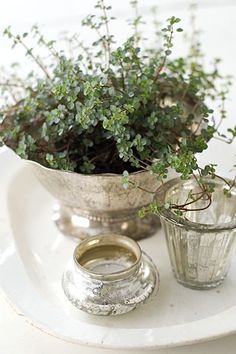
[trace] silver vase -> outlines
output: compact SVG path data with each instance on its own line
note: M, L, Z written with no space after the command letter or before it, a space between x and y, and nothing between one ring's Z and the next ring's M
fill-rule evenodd
M144 238L154 234L160 224L159 217L152 215L140 220L137 212L140 208L152 202L154 194L160 184L156 176L152 175L147 171L141 171L130 174L130 180L134 186L131 185L128 189L124 189L122 182L124 176L117 174L101 174L87 175L71 172L60 171L47 168L33 161L27 161L31 166L35 175L44 187L56 198L57 202L54 209L53 219L60 231L64 234L72 236L81 239L94 235L102 233L110 233L121 234L136 239Z

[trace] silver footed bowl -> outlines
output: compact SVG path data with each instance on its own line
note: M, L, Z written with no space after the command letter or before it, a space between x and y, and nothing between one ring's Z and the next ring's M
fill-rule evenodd
M64 234L72 236L81 239L94 235L102 233L111 233L122 234L137 239L144 238L155 233L160 224L159 217L154 215L143 218L139 218L137 211L142 207L147 205L153 201L154 194L160 184L156 177L147 171L142 171L130 174L130 180L132 184L128 189L124 189L123 184L123 176L118 174L100 174L88 175L70 172L55 170L45 167L35 162L26 160L31 166L34 173L43 186L54 196L57 201L54 210L53 219L60 231Z
M157 270L151 259L143 252L135 241L125 236L112 235L100 235L88 238L80 243L75 249L73 259L69 261L62 278L62 285L65 295L72 304L79 309L88 313L99 315L117 315L129 312L147 300L151 294L156 294L159 288L159 278Z

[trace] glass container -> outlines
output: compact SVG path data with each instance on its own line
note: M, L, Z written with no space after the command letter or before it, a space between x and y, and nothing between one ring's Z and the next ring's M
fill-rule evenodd
M125 236L109 234L90 237L81 242L75 249L73 259L70 260L63 275L62 284L65 294L71 303L78 308L86 312L98 315L116 315L125 313L134 309L140 304L146 301L149 296L157 291L159 287L159 278L157 270L151 259L143 252L135 241Z
M236 231L236 188L232 188L231 197L228 197L224 194L225 182L218 178L214 179L205 179L205 183L214 183L215 189L212 195L212 200L211 204L207 209L208 200L200 200L188 205L188 209L202 209L204 210L187 211L180 217L173 211L169 209L163 209L160 213L162 225L165 233L172 270L178 282L187 287L198 289L208 289L213 288L222 283L226 276L230 265L230 261L235 249ZM199 193L200 189L195 179L183 180L176 178L163 185L158 191L156 196L162 204L170 202L178 205L185 204L189 197L190 193Z

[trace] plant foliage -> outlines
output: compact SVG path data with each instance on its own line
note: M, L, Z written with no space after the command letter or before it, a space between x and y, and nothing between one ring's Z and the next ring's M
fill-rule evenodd
M98 0L96 7L97 15L89 15L81 23L94 31L96 38L90 49L78 40L76 35L67 39L67 43L77 45L76 53L72 56L56 49L57 43L46 40L35 25L31 32L20 35L13 34L10 27L3 32L12 42L13 46L22 46L27 55L38 67L40 71L30 72L27 79L23 81L13 75L6 78L0 84L4 100L0 113L0 136L1 142L11 147L23 158L36 161L48 167L87 174L96 173L120 173L124 171L125 185L128 186L128 173L144 168L162 179L166 178L169 166L184 178L188 178L193 174L214 174L215 169L212 164L200 169L195 155L205 150L213 136L231 142L236 134L236 127L229 129L227 137L219 132L221 121L226 118L225 102L230 84L230 80L219 72L219 60L215 60L211 68L207 70L202 65L202 55L198 41L193 30L189 55L170 59L173 49L173 40L175 35L180 35L183 30L179 27L180 19L173 16L168 19L164 28L158 34L158 42L162 45L144 49L142 35L139 29L141 18L138 13L137 1L130 1L136 15L132 21L133 33L121 46L116 45L114 37L110 32L110 22L114 20L110 13L111 7L106 5L103 0ZM44 61L37 53L37 47L32 48L26 44L29 36L34 37L38 46L46 47L50 55L50 62ZM209 102L218 100L222 103L217 116L209 106ZM17 102L12 103L11 98Z

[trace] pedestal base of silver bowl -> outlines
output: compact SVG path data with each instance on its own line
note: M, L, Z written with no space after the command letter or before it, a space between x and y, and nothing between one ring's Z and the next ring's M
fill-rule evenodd
M78 239L84 239L87 237L99 234L113 233L128 236L136 240L150 236L154 234L160 226L160 219L155 215L151 215L141 219L138 215L136 211L132 210L106 211L89 211L57 204L54 206L53 219L59 229L63 234L71 236Z

